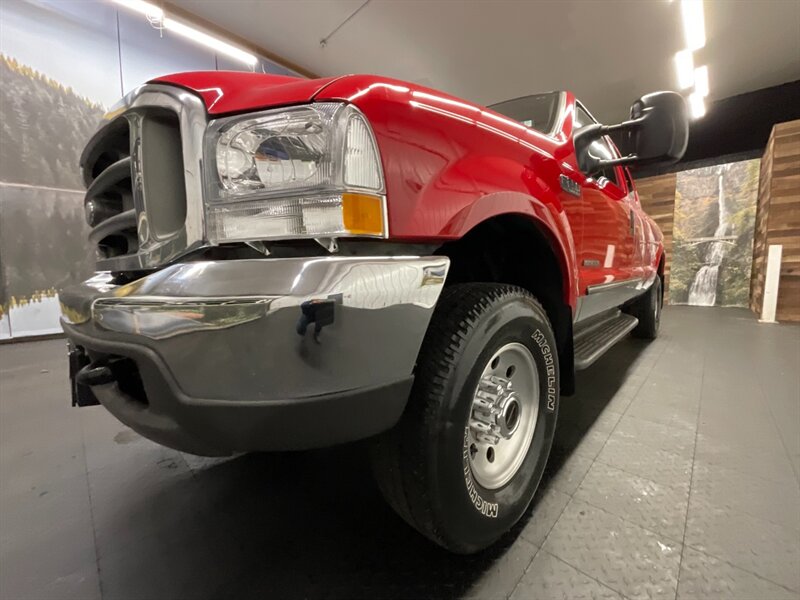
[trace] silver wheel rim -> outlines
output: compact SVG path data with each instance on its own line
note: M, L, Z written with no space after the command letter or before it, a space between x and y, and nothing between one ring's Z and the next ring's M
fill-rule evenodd
M533 355L525 345L516 342L505 345L495 352L484 369L474 395L469 421L469 461L472 474L477 483L486 489L497 489L507 484L519 470L530 447L538 419L539 405L539 379Z

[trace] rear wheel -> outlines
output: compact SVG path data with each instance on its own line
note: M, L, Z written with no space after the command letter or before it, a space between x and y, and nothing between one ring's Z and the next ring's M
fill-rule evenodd
M532 499L545 466L555 430L559 389L558 360L553 332L542 306L524 289L504 285L476 283L451 286L443 291L420 351L414 387L406 410L397 427L376 439L371 451L375 476L387 501L406 521L435 542L455 552L472 553L491 544L516 523Z
M646 293L636 300L629 308L628 312L639 319L638 325L632 330L632 336L645 339L654 339L657 337L660 325L661 313L663 305L663 293L662 289L661 278L657 276L654 282Z

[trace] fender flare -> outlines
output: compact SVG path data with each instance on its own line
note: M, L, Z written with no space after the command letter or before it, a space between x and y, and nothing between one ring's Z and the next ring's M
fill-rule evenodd
M560 211L557 215L546 207L544 203L534 197L522 193L510 191L501 191L484 195L454 215L443 230L448 234L462 237L478 226L493 218L501 216L520 216L529 220L545 238L562 271L563 293L563 301L574 310L577 302L578 276L576 248L571 229L564 212Z

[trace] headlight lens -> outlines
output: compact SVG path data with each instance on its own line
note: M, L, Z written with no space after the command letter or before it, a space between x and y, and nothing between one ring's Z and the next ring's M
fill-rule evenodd
M206 150L208 168L206 203L206 214L209 239L214 243L268 239L362 235L382 237L386 235L384 184L375 141L366 119L355 107L341 103L317 103L309 105L269 111L213 121L209 127Z

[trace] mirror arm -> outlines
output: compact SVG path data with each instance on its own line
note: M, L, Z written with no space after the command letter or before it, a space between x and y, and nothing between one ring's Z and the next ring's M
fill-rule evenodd
M601 168L603 167L624 166L632 164L638 161L638 156L631 154L624 157L619 158L615 159L605 160L600 161Z
M607 135L614 132L627 130L636 128L643 122L644 118L640 117L641 118L629 120L618 124L612 125L604 125L600 127L601 135Z

